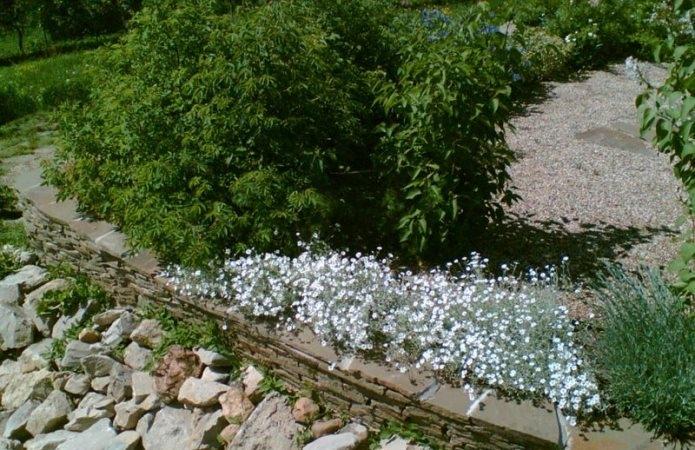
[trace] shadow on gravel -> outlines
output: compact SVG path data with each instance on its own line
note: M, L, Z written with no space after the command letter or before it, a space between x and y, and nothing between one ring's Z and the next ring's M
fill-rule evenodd
M488 229L484 238L479 241L479 252L490 259L490 268L494 269L504 263L517 262L519 269L524 270L531 267L541 268L548 264L559 265L564 256L570 257L569 274L573 281L585 281L590 279L602 268L604 259L615 260L623 256L636 245L649 242L656 235L678 236L678 232L667 227L654 228L620 227L608 224L581 224L578 231L567 229L567 222L561 222L552 220L536 221L528 217L510 216L500 223L494 224Z

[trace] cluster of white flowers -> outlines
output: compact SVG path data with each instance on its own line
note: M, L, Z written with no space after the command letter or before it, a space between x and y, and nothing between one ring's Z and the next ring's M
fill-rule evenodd
M502 266L503 274L495 278L483 276L488 261L475 254L425 273L391 271L392 259L359 254L352 256L344 252L312 250L311 246L300 243L303 251L297 258L292 258L274 253L256 254L249 252L243 257L227 260L210 275L174 266L164 274L182 294L220 299L229 304L231 309L251 318L271 318L282 328L290 330L307 325L323 342L352 353L363 351L378 351L383 353L385 360L404 370L411 365L459 375L467 386L489 386L513 392L523 392L546 397L557 404L571 420L579 412L593 410L599 402L596 384L587 370L573 336L573 324L565 307L557 305L555 282L558 273L551 266L540 272L531 270L524 279L511 275L507 266Z

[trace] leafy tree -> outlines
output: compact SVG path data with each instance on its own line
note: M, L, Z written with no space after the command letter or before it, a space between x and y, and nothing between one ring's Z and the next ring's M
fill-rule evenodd
M30 20L35 9L36 3L31 0L0 0L0 30L10 31L16 33L19 48L21 53L25 53L24 42L26 32L30 24Z

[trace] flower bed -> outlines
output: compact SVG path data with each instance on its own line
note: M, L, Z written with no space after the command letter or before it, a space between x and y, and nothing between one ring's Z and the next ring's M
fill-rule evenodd
M469 391L481 386L489 386L520 396L545 397L556 403L572 422L578 414L590 412L599 404L597 386L583 359L581 349L574 343L574 325L566 308L555 303L557 270L549 267L542 273L530 271L526 280L508 273L493 279L484 275L487 261L476 254L438 269L420 273L391 271L391 259L329 250L319 251L300 243L304 251L296 258L270 253L248 253L243 257L225 260L222 266L206 273L173 266L164 274L183 295L218 299L230 303L230 309L249 317L274 320L279 328L293 330L305 324L324 342L349 353L365 352L381 354L385 360L404 370L409 364L433 369L444 377L458 379Z

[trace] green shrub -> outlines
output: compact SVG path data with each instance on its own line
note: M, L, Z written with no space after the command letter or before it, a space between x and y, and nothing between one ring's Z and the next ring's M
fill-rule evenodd
M682 299L671 292L667 284L656 271L645 271L638 275L627 274L622 268L612 266L601 280L597 294L600 301L598 332L594 353L595 362L600 375L605 381L605 397L622 413L640 423L649 431L676 441L686 441L695 437L695 316Z
M41 25L54 39L65 39L114 33L124 29L128 20L141 6L141 0L38 0Z
M566 75L569 73L569 68L572 57L572 46L559 37L551 34L542 28L531 27L520 30L519 35L515 36L520 42L522 49L522 54L527 63L525 74L530 80L536 80L547 81L557 79Z
M43 295L37 306L37 313L42 316L58 317L62 315L71 316L75 314L80 308L85 307L91 304L90 311L94 314L100 310L104 310L110 304L110 299L104 290L98 285L94 283L85 276L78 274L73 277L67 287L63 289L50 291Z
M511 153L504 145L503 127L509 115L511 81L516 51L507 47L503 34L482 32L485 22L479 17L449 18L438 31L423 21L418 10L403 12L388 0L270 2L222 14L214 1L189 0L161 2L147 7L131 22L133 29L115 51L99 63L104 68L91 104L67 112L62 126L66 146L58 153L57 164L47 175L64 197L75 196L86 211L119 224L135 245L155 249L163 259L201 265L230 247L236 253L251 248L295 250L296 232L306 237L316 232L339 243L360 246L386 245L414 258L430 255L466 240L470 227L486 222L498 209L497 200L513 198L505 188Z
M695 217L695 45L678 45L679 37L673 33L657 51L657 59L671 62L669 75L661 86L649 86L636 100L641 119L641 131L645 133L650 130L654 131L653 143L657 150L668 155L673 165L675 174L681 182L686 193L686 204L690 218ZM679 278L676 287L691 296L695 295L695 224L689 231L679 256L672 265ZM683 17L690 17L682 12Z

